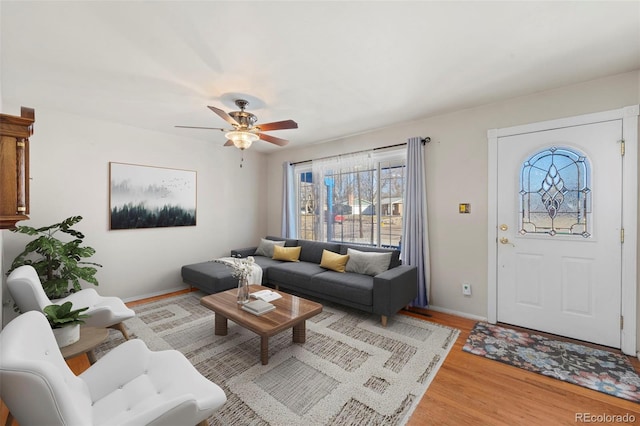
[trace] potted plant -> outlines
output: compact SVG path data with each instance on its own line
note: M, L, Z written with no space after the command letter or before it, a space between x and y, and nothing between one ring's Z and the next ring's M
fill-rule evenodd
M93 248L82 245L85 235L71 227L82 220L82 216L72 216L59 223L39 228L27 226L19 226L11 231L37 237L26 245L24 251L15 258L7 274L22 265L30 265L34 267L38 274L45 292L49 298L54 299L65 297L68 293L81 290L80 279L98 286L98 282L95 275L100 264L81 260L92 256L96 253ZM65 234L71 237L71 241L65 241L58 239L59 233Z
M65 347L78 341L80 337L80 324L84 324L84 319L90 316L82 313L88 309L88 307L72 310L72 303L68 301L60 305L55 304L46 306L43 311L49 322L59 347Z

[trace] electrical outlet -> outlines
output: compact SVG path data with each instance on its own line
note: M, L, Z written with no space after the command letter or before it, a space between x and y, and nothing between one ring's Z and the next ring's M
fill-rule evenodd
M462 286L462 291L463 295L467 296L471 296L471 285L468 283L463 283Z

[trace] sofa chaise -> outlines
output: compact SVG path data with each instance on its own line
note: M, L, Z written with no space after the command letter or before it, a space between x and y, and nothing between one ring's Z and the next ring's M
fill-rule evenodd
M289 239L268 236L260 241L260 246L231 250L231 256L238 257L254 256L255 261L263 270L263 280L262 284L329 301L380 315L382 324L386 325L388 316L393 315L413 301L417 296L417 267L401 264L398 250L351 244L305 240ZM207 293L213 293L237 287L237 280L231 276L231 267L213 261L182 266L181 274L184 282ZM297 257L289 258L290 253L297 253ZM332 263L326 259L337 261Z

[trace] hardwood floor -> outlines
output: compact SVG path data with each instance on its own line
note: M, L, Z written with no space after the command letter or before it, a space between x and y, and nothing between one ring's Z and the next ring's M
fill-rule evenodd
M580 422L578 415L584 419L599 420L595 416L633 416L634 420L627 424L640 424L640 404L628 401L540 375L464 352L462 348L476 321L447 314L426 310L430 317L414 313L405 312L405 314L459 329L461 333L442 366L408 422L408 426L441 425L517 425L521 426L549 424L558 425L574 425ZM67 361L72 370L78 374L90 366L85 355ZM629 357L636 370L640 372L640 363L635 357ZM6 409L4 405L0 419L4 425ZM150 301L146 300L128 304L132 306ZM601 421L597 423L614 423Z
M430 425L540 425L544 424L563 425L574 425L580 422L577 416L627 415L636 418L628 424L640 424L640 404L635 403L510 366L462 351L463 346L476 321L437 312L427 311L432 316L427 320L460 329L461 333L442 366L409 421L407 426ZM640 371L640 363L636 357L629 357L636 371Z

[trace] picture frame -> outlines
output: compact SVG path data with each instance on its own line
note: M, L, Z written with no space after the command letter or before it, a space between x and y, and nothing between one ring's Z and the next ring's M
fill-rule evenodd
M109 226L110 230L188 226L196 226L197 198L197 171L114 162L109 162L109 203L110 217Z

